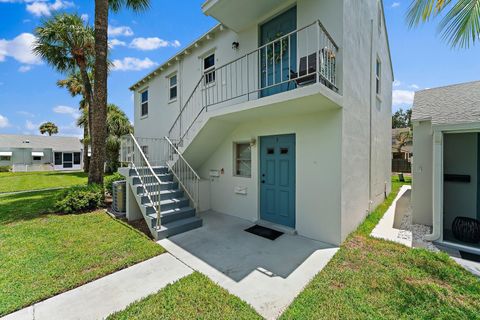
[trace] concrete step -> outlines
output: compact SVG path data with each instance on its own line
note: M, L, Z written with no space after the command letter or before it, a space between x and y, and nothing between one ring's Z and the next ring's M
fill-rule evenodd
M176 198L180 198L184 196L184 194L183 190L177 189L175 190L162 190L160 193L160 199L162 200L166 200ZM150 200L147 194L147 193L142 192L144 193L137 194L142 198L140 199L142 204L148 203L151 201ZM158 196L158 191L154 191L149 193L152 201L158 201L159 197Z
M162 225L163 225L179 220L190 218L195 216L195 209L190 207L181 207L183 208L178 208L165 211L161 213L161 221ZM156 214L151 214L147 216L149 218L150 224L152 228L156 226L157 218Z
M173 181L170 181L166 182L162 182L161 185L160 189L163 190L171 190L178 189L179 187L178 183ZM156 183L152 183L150 184L146 184L146 189L150 192L158 191L158 184ZM137 188L137 194L140 194L144 192L144 188L141 184L137 184L133 186Z
M164 224L163 224L159 230L157 230L157 235L156 239L160 240L168 237L188 231L201 227L203 223L202 219L198 217L190 217L192 218L183 219Z
M159 167L154 167L152 168L156 174L165 174L169 173L169 168L166 166L163 166ZM131 168L129 171L129 175L131 176L135 176L137 175L137 171L135 169ZM147 169L145 168L138 168L138 170L147 172Z
M162 182L166 182L173 181L173 174L169 174L171 173L167 174L158 174L157 176L160 180ZM141 184L141 181L139 177L137 176L133 176L132 179L134 185L139 184ZM142 178L146 179L145 178L150 181L154 179L149 179L155 177L152 175L146 175Z
M180 197L182 198L175 198L171 199L163 200L160 202L161 210L162 212L170 210L189 206L190 202L188 198L184 197ZM152 206L152 204L143 204L146 208L146 213L147 215L154 214L156 211L154 207L158 205L158 202L154 202Z

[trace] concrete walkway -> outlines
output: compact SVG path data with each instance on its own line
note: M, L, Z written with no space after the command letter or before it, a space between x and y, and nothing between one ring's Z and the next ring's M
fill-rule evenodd
M202 213L204 223L203 227L159 241L161 245L173 255L192 268L206 275L216 283L248 303L260 314L267 319L276 319L317 273L321 271L337 251L337 247L295 235L285 234L273 241L245 232L245 229L252 226L252 222L238 218L213 212Z
M105 319L111 313L122 310L130 304L149 295L157 292L168 284L176 281L192 273L192 270L170 254L166 253L82 286L3 317L2 320L79 320Z

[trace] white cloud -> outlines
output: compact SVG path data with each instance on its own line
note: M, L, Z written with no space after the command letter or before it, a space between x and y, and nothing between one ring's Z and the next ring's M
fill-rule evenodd
M29 71L33 68L29 65L23 65L19 67L18 71L22 73L24 73Z
M7 56L9 56L20 62L24 64L41 64L41 59L32 52L32 47L36 39L34 35L29 33L23 33L11 40L0 39L0 62L4 61Z
M393 90L393 94L392 99L393 106L400 106L409 105L409 106L413 104L414 96L414 91L404 90Z
M35 130L39 128L40 124L36 124L29 120L26 120L26 124L25 127L26 129L31 131Z
M4 116L0 114L0 128L5 128L10 126L8 118L7 118Z
M80 114L78 110L74 108L67 106L61 106L61 105L53 108L53 111L58 114L64 114L69 115L76 119L80 116Z
M81 18L84 22L88 22L89 18L89 15L87 14L83 14L82 13Z
M398 80L395 80L393 83L393 87L400 87L402 84L402 82Z
M413 84L409 86L411 87L410 88L417 90L421 87L417 86L419 85Z
M52 12L67 8L74 6L72 2L60 0L56 0L52 3L42 0L36 1L27 1L32 3L26 5L26 10L35 16L39 17L46 16L51 16Z
M126 46L126 42L116 39L113 39L109 41L109 47L112 49L118 46Z
M396 8L400 6L400 2L393 2L391 7L394 8Z
M126 57L122 60L118 59L113 60L113 66L112 70L117 71L138 71L151 68L158 65L159 64L155 62L149 59L150 58L141 59L130 57Z
M144 51L154 50L159 48L168 47L178 47L182 44L177 40L171 41L164 40L157 37L144 38L140 37L132 40L129 47Z
M23 116L32 118L36 116L32 113L27 111L18 111L17 114L23 115Z
M122 26L114 27L110 25L108 27L108 32L109 36L114 36L112 37L119 36L133 36L133 31L130 27L126 26Z

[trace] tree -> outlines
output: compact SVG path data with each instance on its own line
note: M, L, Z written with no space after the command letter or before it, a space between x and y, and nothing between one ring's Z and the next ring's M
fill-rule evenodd
M86 111L88 115L84 122L79 126L83 128L83 138L82 140L84 152L83 157L84 168L84 172L88 173L89 169L89 158L88 154L90 137L89 133L91 130L88 119L90 114L88 112L88 105L86 97L85 89L79 71L74 73L70 73L66 79L61 80L57 81L57 86L61 88L66 88L73 97L80 95L83 97L79 104L79 108L82 112ZM89 73L90 82L92 77L91 73Z
M42 22L42 25L36 28L35 33L37 39L33 47L33 51L59 72L69 75L67 79L56 82L60 87L66 87L73 96L82 94L84 98L83 105L92 104L92 85L89 73L94 63L94 31L91 27L85 26L80 16L67 14L56 14L51 18ZM88 145L86 150L85 146L86 126L84 129L84 170L88 170ZM91 118L91 112L88 117ZM91 127L89 131L91 134Z
M443 38L454 47L468 47L480 39L480 0L413 0L407 12L407 21L410 27L415 27L422 23L427 22L443 13L444 11L448 10L439 23L439 30L442 34Z
M58 127L52 122L47 122L42 124L41 124L39 128L40 132L42 135L46 133L48 133L49 136L52 136L52 134L58 134Z
M397 152L400 153L401 153L404 146L412 144L413 140L413 138L412 131L410 130L406 131L401 131L396 134L395 138L398 142L396 145Z
M117 106L113 104L108 104L107 109L107 116L106 127L107 131L106 146L106 169L107 173L111 173L117 171L119 164L120 143L121 137L134 131L133 128L126 114ZM77 121L77 126L85 126L88 121L88 111L84 110L81 116Z
M411 127L412 126L411 121L412 110L408 108L405 112L401 107L398 111L393 114L392 119L392 128L404 128Z
M137 12L145 10L150 6L150 0L95 0L95 58L94 79L95 85L94 100L92 105L92 133L91 137L92 153L92 162L91 160L88 182L93 183L102 184L105 159L106 155L105 151L107 132L106 128L107 114L107 97L108 93L107 88L108 64L107 58L108 50L108 18L109 8L116 13L125 7Z

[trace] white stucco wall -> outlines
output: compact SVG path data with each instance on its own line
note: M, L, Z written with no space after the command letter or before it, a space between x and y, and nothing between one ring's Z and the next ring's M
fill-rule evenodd
M211 182L211 208L217 211L240 216L252 220L258 219L257 161L255 153L252 164L255 168L250 179L232 177L232 142L265 135L292 133L297 133L297 229L300 234L331 243L338 244L363 221L368 211L383 200L384 192L390 192L391 151L391 93L393 79L385 28L382 20L382 29L378 32L378 0L298 0L297 5L298 27L302 27L320 19L341 49L337 57L338 86L343 97L343 110L330 113L326 111L314 116L301 116L253 121L239 125L225 140L199 170L205 178L210 169L225 169L225 175ZM201 77L201 57L215 49L217 67L245 54L258 46L258 25L272 17L267 15L254 26L237 34L227 29L217 32L211 40L205 41L188 55L164 70L151 81L135 92L135 135L145 137L160 137L167 134L185 100ZM166 76L174 72L179 72L179 99L174 103L168 104L168 84ZM140 94L148 85L150 94L148 119L140 119ZM378 56L382 63L382 90L380 95L375 95L375 63ZM233 194L233 187L241 184L249 189L247 197ZM240 42L240 49L236 52L230 47L233 41Z
M432 209L433 201L432 196L433 168L433 134L430 120L429 121L415 122L413 126L413 161L412 172L413 176L412 185L412 199L413 223L428 225L432 225L432 217L433 213Z
M478 161L478 133L453 133L444 135L444 174L451 174L469 175L471 179L470 183L451 182L447 181L444 182L444 225L445 229L451 229L452 221L458 216L477 218L477 195L478 175L477 171Z
M341 129L341 110L332 110L318 113L292 117L266 118L238 125L199 170L201 178L208 178L210 170L219 170L224 169L224 174L217 178L211 178L211 208L216 211L237 216L248 220L255 221L259 219L258 161L259 143L259 136L295 133L296 137L296 228L300 235L339 245L340 241L340 200ZM257 138L257 144L252 150L252 178L237 177L233 176L233 142L240 142L249 141L253 138ZM238 195L233 191L236 186L247 187L248 191L247 195Z
M343 143L342 148L342 240L361 223L369 211L383 200L385 191L389 193L391 186L390 178L391 166L391 95L393 78L389 56L385 29L378 30L378 2L371 0L346 0L344 3L343 66L344 77L343 82L344 112L342 124ZM381 94L377 96L375 92L375 64L378 56L382 64L381 72L382 86ZM372 144L370 155L370 135ZM370 167L370 156L373 160Z

